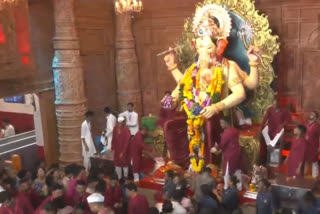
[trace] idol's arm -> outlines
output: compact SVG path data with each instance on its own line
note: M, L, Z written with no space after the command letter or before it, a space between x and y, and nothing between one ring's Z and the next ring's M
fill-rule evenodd
M259 71L257 65L257 64L249 62L251 63L249 63L250 67L250 75L245 79L243 83L245 87L251 90L255 89L258 86L259 82ZM239 66L238 68L240 69Z
M180 70L176 67L175 69L171 70L170 69L168 70L172 72L171 73L177 83L178 84L183 76L183 75Z
M232 93L220 102L224 104L224 109L228 109L238 105L244 101L246 97L245 91L243 85L240 83L231 87L230 89L232 92Z

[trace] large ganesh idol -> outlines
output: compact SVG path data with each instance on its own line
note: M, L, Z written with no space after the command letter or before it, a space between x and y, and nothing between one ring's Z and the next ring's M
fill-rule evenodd
M163 58L169 70L177 83L177 86L172 93L173 100L181 106L188 118L177 118L167 121L164 126L165 136L169 152L173 160L179 164L184 166L189 165L187 158L189 158L193 171L199 172L204 165L211 162L210 148L219 141L221 130L219 123L219 117L228 110L242 103L246 98L246 90L251 90L256 88L259 83L259 70L262 58L260 48L253 46L247 47L246 56L250 73L243 71L237 63L224 57L224 53L229 44L228 38L232 29L232 22L229 11L221 5L215 4L209 1L209 3L205 3L198 7L192 22L192 31L193 35L192 44L196 51L195 61L182 73L178 68L177 63L173 51Z

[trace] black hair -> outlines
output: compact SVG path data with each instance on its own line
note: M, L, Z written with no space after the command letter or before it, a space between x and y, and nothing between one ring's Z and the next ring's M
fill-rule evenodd
M110 107L105 107L104 110L105 113L111 113L111 111Z
M231 175L230 180L235 187L237 186L237 184L239 181L236 176L232 176Z
M308 191L308 193L307 191L303 197L303 200L308 207L312 206L316 203L316 199L312 192L310 191Z
M7 119L3 119L2 122L6 124L9 124L11 122Z
M267 188L269 188L271 184L267 179L263 178L260 182L262 182L263 185Z
M126 106L130 106L134 107L134 104L131 102L130 102L126 104L128 105Z
M75 206L75 210L79 209L85 211L86 207L86 205L84 203L80 203Z
M169 90L165 91L165 94L171 94L171 91L167 91Z
M10 188L15 189L16 183L17 183L16 179L14 179L9 177L3 180L3 184L9 184L10 186Z
M207 167L205 167L202 169L202 173L206 173L211 174L212 172L211 168Z
M171 170L170 170L166 171L167 178L168 177L171 179L175 178L174 177L174 172Z
M305 134L307 130L305 126L300 124L298 125L297 126L297 130L298 128L301 132L301 134Z
M12 198L12 196L10 192L8 191L3 191L1 192L0 193L0 202L1 204L5 202L6 201L10 201Z
M23 178L19 180L19 184L28 183L30 182L30 179L26 178Z
M106 189L106 182L103 180L101 180L96 184L95 189L96 192L104 194Z
M87 111L85 114L86 117L90 117L94 116L94 112L92 111Z
M219 119L222 120L226 122L230 125L231 125L231 118L227 116L224 116Z
M183 195L182 191L178 190L180 189L175 189L172 194L173 201L174 200L180 202L181 202L182 198L183 200Z
M90 184L88 183L98 182L99 180L97 176L93 174L89 174L87 178L87 183Z
M282 210L281 208L281 212L278 213L280 214L292 214L293 213L291 209L287 208L283 208Z
M129 189L127 190L131 191L137 192L137 186L136 185L132 183L129 183L125 185L125 189Z
M203 194L204 195L210 196L212 192L212 185L206 184L202 184L200 187L201 191Z
M200 210L199 213L200 214L214 214L218 213L216 209L210 208L204 208Z
M118 175L116 174L114 174L111 176L111 180L118 180Z
M55 184L51 187L51 191L59 190L63 190L65 188L61 185L59 184Z
M58 209L63 209L65 206L65 202L63 197L57 197L59 198L55 198L52 202L54 206Z
M167 200L165 200L162 206L162 213L171 213L173 210L173 205L171 201Z
M51 202L47 202L42 208L42 210L44 210L48 212L53 212L51 211L56 212L57 212L58 209L57 208L54 203L50 201Z
M26 176L28 171L24 169L22 169L18 172L17 177L20 179L26 178L24 177Z
M86 183L82 180L78 180L76 184L76 185L85 186L86 186Z
M159 210L155 207L150 207L152 208L149 208L148 214L159 214Z

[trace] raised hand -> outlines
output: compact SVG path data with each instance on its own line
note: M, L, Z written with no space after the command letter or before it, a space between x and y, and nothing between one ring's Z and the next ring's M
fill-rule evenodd
M262 52L259 48L254 46L250 46L247 51L247 55L249 59L250 62L258 62L261 57Z
M169 70L175 66L176 66L175 58L174 49L173 50L170 46L169 48L169 52L170 51L164 58L164 60Z

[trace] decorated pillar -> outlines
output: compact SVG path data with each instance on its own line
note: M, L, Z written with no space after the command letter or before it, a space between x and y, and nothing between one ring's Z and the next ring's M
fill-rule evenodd
M84 115L87 109L86 106L86 99L84 91L84 84L83 71L80 56L79 44L74 19L74 0L54 0L55 35L53 39L54 47L53 69L55 89L55 99L57 123L58 136L60 156L59 159L60 163L64 164L73 163L82 163L81 144L80 134L81 124L84 119Z
M116 14L116 67L117 89L118 99L119 111L125 110L128 102L134 103L135 107L135 111L142 115L142 103L140 83L139 70L136 52L135 46L135 42L132 31L132 20L130 12L124 12L126 13Z

